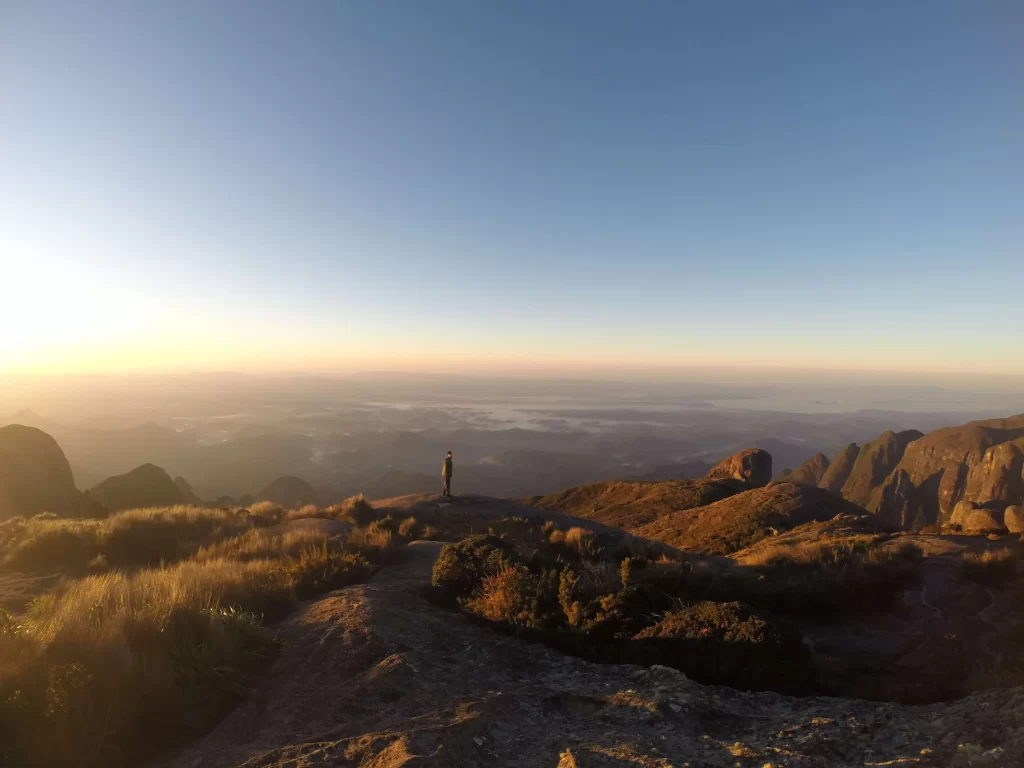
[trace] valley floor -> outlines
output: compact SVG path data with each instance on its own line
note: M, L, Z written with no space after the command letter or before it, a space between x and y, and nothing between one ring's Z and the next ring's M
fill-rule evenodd
M431 604L422 596L442 543L415 542L404 562L381 570L371 582L342 589L309 604L278 628L286 647L254 693L205 738L168 763L175 768L350 766L438 766L527 768L717 766L782 766L819 767L881 765L953 766L957 765L1024 766L1024 688L979 692L958 701L917 707L895 704L819 697L799 698L703 686L668 668L593 664L476 624Z

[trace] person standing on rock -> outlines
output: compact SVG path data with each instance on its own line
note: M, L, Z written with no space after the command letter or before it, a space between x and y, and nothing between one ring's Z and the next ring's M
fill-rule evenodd
M444 461L442 469L443 484L443 489L442 498L451 498L450 488L451 480L453 470L453 461L452 452L449 451Z

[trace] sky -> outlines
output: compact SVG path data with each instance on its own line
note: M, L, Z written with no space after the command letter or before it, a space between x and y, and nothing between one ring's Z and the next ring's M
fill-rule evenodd
M66 2L0 0L0 373L227 370L266 371L642 371L707 366L996 374L1024 374L1024 6L1019 2L593 2L229 2Z

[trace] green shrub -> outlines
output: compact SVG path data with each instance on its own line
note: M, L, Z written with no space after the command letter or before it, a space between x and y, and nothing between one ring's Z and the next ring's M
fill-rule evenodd
M517 558L512 547L500 538L487 535L478 535L454 544L445 545L441 550L432 572L432 586L451 599L465 598L471 596L485 578L498 573L510 565L516 564Z

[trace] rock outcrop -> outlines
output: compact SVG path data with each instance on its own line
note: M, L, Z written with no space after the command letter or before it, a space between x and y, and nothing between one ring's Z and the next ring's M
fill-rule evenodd
M781 479L785 482L818 487L830 465L828 458L823 453L818 453Z
M59 516L71 516L79 514L82 507L82 496L75 486L69 463L59 445L51 436L36 428L15 424L0 428L0 520L15 516L29 516L44 512L51 512Z
M705 478L710 480L733 479L744 481L758 487L763 487L771 481L772 475L772 458L770 454L762 449L750 448L739 452L728 457L711 469Z
M178 505L189 502L179 487L162 468L151 464L144 464L125 474L108 478L89 490L90 498L101 503L108 512L115 512L127 509Z

